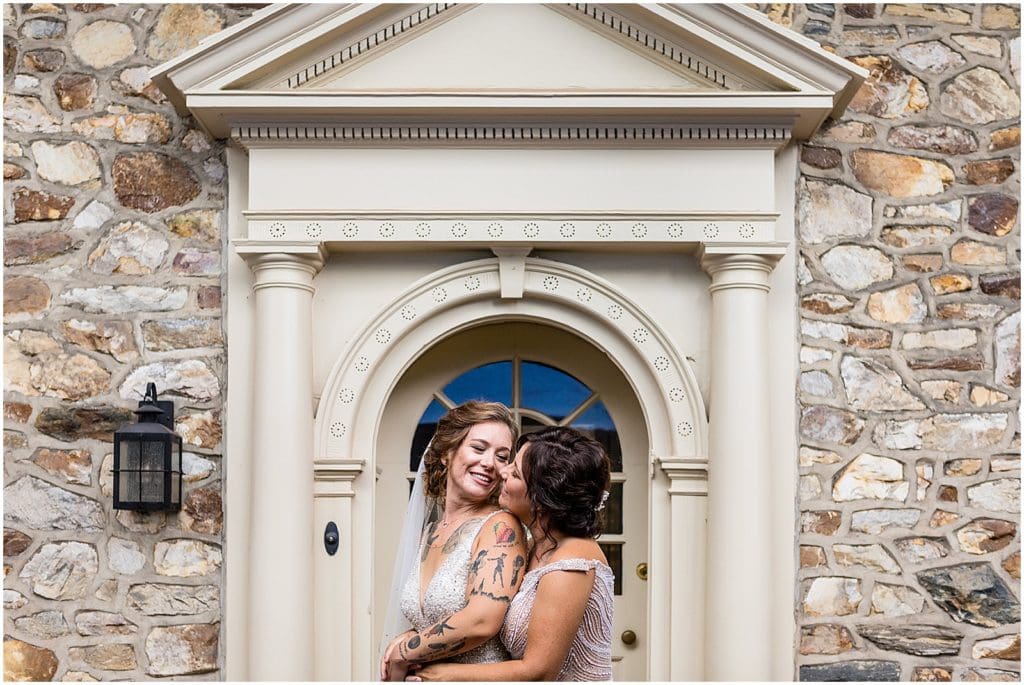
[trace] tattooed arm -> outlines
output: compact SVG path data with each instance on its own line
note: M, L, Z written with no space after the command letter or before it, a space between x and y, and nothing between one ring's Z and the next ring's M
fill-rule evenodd
M390 661L399 667L441 660L471 650L497 634L501 627L510 602L522 581L526 557L525 537L520 523L512 514L501 513L487 519L473 546L466 590L467 603L464 608L420 633L407 633L390 654Z
M556 680L569 652L570 647L578 632L593 586L595 575L594 571L560 571L546 574L540 581L527 630L527 642L522 659L484 664L430 663L411 673L407 680L426 681L552 681Z

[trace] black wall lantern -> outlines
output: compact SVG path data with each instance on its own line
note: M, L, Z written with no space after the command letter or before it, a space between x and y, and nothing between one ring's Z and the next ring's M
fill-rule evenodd
M113 508L146 511L178 511L181 507L181 464L182 438L173 432L173 402L158 400L155 383L148 383L144 398L135 412L139 418L137 423L124 425L114 433L113 494Z

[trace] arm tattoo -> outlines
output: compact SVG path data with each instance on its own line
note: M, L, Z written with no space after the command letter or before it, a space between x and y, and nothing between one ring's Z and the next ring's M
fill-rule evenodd
M444 619L430 629L427 633L428 636L437 635L444 635L445 630L451 630L454 628L446 621L448 620Z
M525 561L523 555L517 555L513 563L513 574L511 580L511 586L515 587L517 583L521 569L525 566Z
M490 561L495 561L495 567L492 576L492 582L497 582L500 580L501 586L505 585L503 574L504 568L504 561L507 555L508 554L502 553L497 557L489 558Z
M407 644L409 649L415 649L420 646L421 640L420 636L417 634L410 638Z
M495 536L497 546L511 546L516 542L517 538L515 530L504 521L499 521L493 526L492 531Z
M483 564L484 559L487 554L487 550L483 550L478 553L476 559L472 563L469 570L470 575L474 577L478 574Z
M468 520L461 525L454 531L445 543L442 549L443 553L447 554L455 550L456 548L469 531L471 526L476 521L472 520Z
M484 582L486 581L481 580L480 584L471 591L470 596L481 596L496 601L508 604L512 600L508 595L496 595L488 591L484 591Z
M429 553L429 549L435 544L439 536L439 534L436 529L438 523L434 522L429 524L429 526L425 533L426 536L426 540L421 553L421 563L425 561Z

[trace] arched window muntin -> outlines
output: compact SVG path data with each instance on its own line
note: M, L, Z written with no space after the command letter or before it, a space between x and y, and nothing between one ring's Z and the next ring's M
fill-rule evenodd
M605 447L612 464L610 495L604 512L605 526L600 543L615 574L615 594L621 594L623 530L623 485L626 480L617 428L600 394L567 372L548 363L530 360L515 354L511 359L502 359L479 365L460 374L435 391L416 428L412 442L407 477L411 488L419 463L440 418L445 412L463 402L475 399L502 402L511 409L522 433L527 433L551 426L566 426L574 428L596 439Z

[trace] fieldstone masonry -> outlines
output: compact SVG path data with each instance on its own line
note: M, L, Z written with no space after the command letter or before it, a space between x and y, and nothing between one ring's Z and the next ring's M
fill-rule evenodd
M220 305L225 197L223 148L177 114L146 76L149 69L250 14L257 5L4 4L4 146L5 216L4 253L5 478L4 501L4 668L8 680L222 679L222 507L221 420L225 358ZM111 509L111 431L130 419L147 381L155 381L164 398L175 399L179 432L186 443L184 508L179 515L116 513Z
M802 148L797 211L802 260L799 282L802 333L800 394L798 635L795 675L803 680L1019 680L1020 663L1020 427L1019 76L1020 10L1010 5L812 4L758 6L770 16L872 72L840 121L830 123Z
M1019 5L774 4L759 6L772 20L795 29L872 72L841 121L832 122L802 149L797 192L801 337L799 481L796 672L802 680L1018 680L1020 667L1020 510ZM179 117L146 76L148 69L251 13L257 5L5 4L4 10L5 350L4 661L6 677L14 680L222 679L222 415L225 348L220 318L225 180L222 146ZM188 483L180 515L112 511L110 433L127 420L147 379L176 401Z

